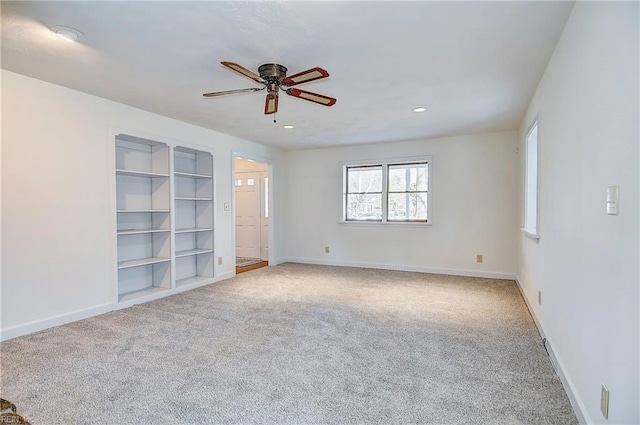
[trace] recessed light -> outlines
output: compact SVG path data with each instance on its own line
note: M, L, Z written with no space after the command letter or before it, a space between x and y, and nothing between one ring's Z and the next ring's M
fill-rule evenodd
M426 110L426 108L424 107L417 107L413 109L413 112L419 113L421 112L425 112Z
M283 128L286 129L292 129L295 127L292 125L283 125Z
M83 36L83 33L73 28L62 26L56 26L51 28L52 32L53 32L59 37L64 40L68 42L75 42Z
M256 162L254 160L250 159L246 159L246 161L254 163L252 162Z

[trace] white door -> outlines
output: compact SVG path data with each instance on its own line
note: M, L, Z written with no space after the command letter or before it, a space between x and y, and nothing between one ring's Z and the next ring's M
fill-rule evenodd
M261 258L261 207L260 176L260 172L244 172L242 173L236 173L235 182L236 224L236 257Z

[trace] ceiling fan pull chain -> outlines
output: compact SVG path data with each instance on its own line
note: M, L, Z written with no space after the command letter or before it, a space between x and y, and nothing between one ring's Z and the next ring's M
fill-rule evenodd
M276 114L274 114L274 118L273 123L276 123Z

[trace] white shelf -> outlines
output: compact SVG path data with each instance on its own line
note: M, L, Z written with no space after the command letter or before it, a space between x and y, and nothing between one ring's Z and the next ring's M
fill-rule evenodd
M142 234L155 233L170 232L170 229L131 229L129 230L121 230L116 233L119 235L131 235Z
M191 250L180 251L176 251L175 253L175 257L178 258L208 253L212 253L214 251L211 249L189 249Z
M149 178L149 177L153 178L158 177L169 177L169 174L158 173L141 171L132 170L116 169L116 174L119 175L138 177L145 177Z
M123 269L147 265L164 262L171 261L171 258L157 257L149 257L143 258L133 260L123 261L118 263L118 270Z
M213 228L187 228L185 229L176 229L175 232L176 234L189 233L204 232L209 231L213 231Z
M214 200L212 198L202 197L175 197L175 200L180 201L210 201Z
M132 210L125 209L124 209L117 210L117 213L169 213L170 211L171 210L165 209L130 209Z
M118 299L119 302L123 302L128 301L146 296L152 295L157 293L162 292L169 290L169 288L159 287L150 287L146 288L121 294L119 294Z
M175 176L180 177L199 178L206 178L211 179L212 177L211 175L201 174L192 173L175 171L174 174Z
M188 278L180 279L176 281L176 286L178 287L185 286L193 284L201 283L207 281L213 282L214 278L213 277L201 276L194 276Z

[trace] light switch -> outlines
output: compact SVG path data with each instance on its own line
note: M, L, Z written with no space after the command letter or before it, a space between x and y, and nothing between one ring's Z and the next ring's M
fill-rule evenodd
M231 206L230 202L225 202L224 205L224 211L229 211L231 210Z
M607 189L606 207L606 211L608 215L618 215L619 190L618 186L609 186Z

